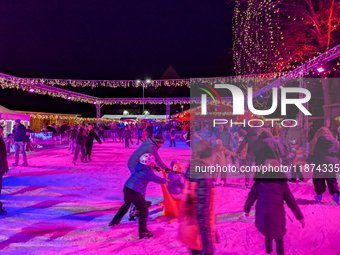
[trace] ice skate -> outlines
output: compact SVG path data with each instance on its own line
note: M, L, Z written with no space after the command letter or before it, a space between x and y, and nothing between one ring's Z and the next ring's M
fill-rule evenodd
M22 166L28 166L28 163L23 163Z
M144 233L139 233L140 240L141 239L153 237L154 234L151 232L146 230Z
M135 217L134 216L130 216L128 220L131 221L136 221Z
M5 216L7 215L7 212L3 206L2 202L0 202L0 215Z
M316 201L317 203L321 203L322 199L322 194L320 195L315 196Z
M18 163L13 163L12 166L18 166Z
M110 227L116 225L118 225L118 223L113 223L115 222L111 221L108 226Z
M88 156L88 161L91 162L92 162L91 156Z
M332 197L333 201L335 201L339 206L339 196L336 192L334 195L333 193L333 199Z

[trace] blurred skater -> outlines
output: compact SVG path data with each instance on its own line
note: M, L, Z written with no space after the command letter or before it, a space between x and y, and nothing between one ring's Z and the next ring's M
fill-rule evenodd
M129 140L131 140L131 134L132 136L130 129L129 130L128 126L126 126L124 132L123 131L122 137L125 141L125 148L129 148Z
M284 200L304 228L305 225L301 211L298 206L287 184L287 179L284 173L280 172L267 172L258 178L254 178L255 183L252 188L244 207L245 214L246 218L248 216L252 206L257 199L255 218L255 224L260 233L265 236L265 245L267 254L271 254L273 250L272 243L274 238L276 243L276 250L278 255L283 255L284 253L283 237L286 232L286 220L284 206ZM267 160L266 165L276 166L280 167L280 162L274 159L272 160Z
M168 147L172 147L172 145L173 143L175 148L176 147L175 138L175 129L172 125L172 127L170 131L170 146Z
M330 130L326 127L322 127L316 132L314 137L309 145L309 155L307 159L308 164L315 163L313 174L313 182L315 190L317 196L315 197L317 202L321 203L322 199L322 195L326 190L326 182L328 187L329 193L333 196L333 200L339 205L339 196L340 194L336 177L335 166L339 164L340 156L340 145L338 141L334 138ZM324 166L328 167L325 172ZM319 171L317 170L318 168L323 170Z

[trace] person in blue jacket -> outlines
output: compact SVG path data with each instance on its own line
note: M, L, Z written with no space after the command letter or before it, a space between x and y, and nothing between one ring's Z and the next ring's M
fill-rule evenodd
M166 184L166 179L158 176L154 174L153 169L155 165L155 157L149 153L145 153L140 157L140 161L135 167L135 171L126 182L124 188L124 199L125 203L121 207L115 216L109 224L109 226L118 225L123 217L129 209L132 202L136 206L139 213L139 236L141 240L146 237L149 238L153 236L153 233L147 230L146 226L148 214L148 205L145 199L145 193L147 184L151 181L161 184Z

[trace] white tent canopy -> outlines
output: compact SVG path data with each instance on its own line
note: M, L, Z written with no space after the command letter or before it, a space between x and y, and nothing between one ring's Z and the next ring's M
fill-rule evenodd
M16 119L20 119L22 121L26 121L30 122L30 115L28 115L20 114L16 112L6 108L0 105L0 118L1 120L10 121L15 121Z
M147 119L162 120L166 120L166 115L103 115L102 118L111 119L120 120L121 118L132 119L140 120L141 119Z

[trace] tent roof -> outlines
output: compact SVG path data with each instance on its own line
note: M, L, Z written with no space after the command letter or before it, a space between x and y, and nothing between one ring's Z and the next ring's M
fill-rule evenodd
M1 113L4 114L15 114L15 115L19 113L16 112L11 110L0 105L0 115Z
M161 77L161 79L180 79L180 77L176 71L172 66L173 65L169 65L169 66L166 70Z
M30 121L30 115L21 114L6 108L0 105L0 119L7 120L14 120L19 119L23 121Z

